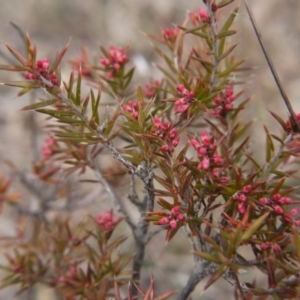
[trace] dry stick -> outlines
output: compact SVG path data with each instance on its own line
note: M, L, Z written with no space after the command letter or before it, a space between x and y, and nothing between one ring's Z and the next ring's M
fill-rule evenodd
M216 84L216 78L218 67L219 62L218 57L218 47L216 29L217 26L215 14L212 9L212 7L210 2L209 0L206 4L208 13L211 21L210 28L211 36L212 40L213 54L212 52L213 58L213 69L211 74L210 87L210 92L212 92Z
M245 2L246 8L256 35L265 57L274 79L279 90L283 100L288 110L294 126L291 128L296 127L298 133L300 133L300 125L297 119L291 104L287 96L281 83L278 75L276 71L273 63L267 51L265 46L261 35L255 20L254 17L253 13L249 5L247 0L245 0Z

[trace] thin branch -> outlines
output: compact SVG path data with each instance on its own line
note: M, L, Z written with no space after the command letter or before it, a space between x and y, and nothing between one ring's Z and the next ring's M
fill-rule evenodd
M93 161L93 170L95 174L95 175L99 182L104 188L107 193L110 197L117 211L123 214L127 223L131 228L131 229L135 229L136 226L132 221L129 216L129 215L124 207L122 202L120 198L116 195L112 189L109 184L102 175L100 166L98 162L95 158Z
M218 68L219 61L218 60L218 50L217 35L216 31L217 25L215 14L212 9L212 5L211 5L210 1L207 1L206 6L207 6L207 10L211 21L210 28L210 33L212 41L213 53L212 52L213 58L213 67L211 75L210 86L210 93L213 91L214 87L216 84L216 76Z
M141 202L140 201L136 191L135 184L135 178L134 174L131 175L130 184L130 191L127 197L133 205L135 205L139 210L141 214L144 210L143 203Z
M229 269L228 271L229 275L232 279L232 283L235 290L235 295L237 300L243 300L245 299L243 291L240 284L239 279L236 273Z
M219 266L215 264L211 264L210 262L206 261L200 262L199 260L199 262L195 267L193 273L191 274L187 283L182 290L179 295L177 299L178 300L186 300L193 291L200 281L204 279L207 276L211 275L215 273Z
M297 132L300 133L300 126L299 122L298 122L295 114L289 99L282 85L276 70L272 61L267 51L265 46L260 32L257 25L252 11L249 5L247 0L245 0L245 2L246 8L248 13L253 27L258 40L265 57L274 79L279 90L283 100L288 110L292 120L294 129L296 125Z

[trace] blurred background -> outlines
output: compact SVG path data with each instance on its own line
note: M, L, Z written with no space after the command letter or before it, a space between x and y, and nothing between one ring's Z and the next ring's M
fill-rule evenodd
M15 29L10 25L11 21L30 33L31 38L37 44L39 58L47 57L53 58L56 52L65 46L71 37L72 41L63 66L63 73L66 74L71 69L66 60L80 56L80 48L82 44L86 45L91 55L97 55L100 44L106 47L110 45L123 46L131 45L130 55L137 67L138 81L148 77L154 78L158 73L151 65L158 58L152 54L149 42L142 32L160 35L160 30L173 24L181 24L189 11L195 10L203 5L201 0L184 1L180 0L87 0L83 1L75 0L0 0L0 39L19 49L23 49L20 37ZM271 0L267 1L249 0L251 6L267 47L296 112L300 112L299 89L300 64L299 60L300 38L300 24L299 20L300 1L290 0ZM266 63L245 10L243 1L235 1L230 7L241 5L234 28L239 31L236 37L239 44L235 54L240 58L247 58L245 66L255 67L247 76L247 95L253 97L246 117L255 121L254 134L255 151L259 154L264 146L264 135L261 134L262 124L277 126L268 113L267 109L274 111L286 120L287 112ZM30 102L30 96L26 95L21 98L16 98L17 89L0 86L0 173L6 173L8 169L3 162L7 159L13 160L18 167L26 169L30 165L32 153L30 152L29 123L30 113L17 111ZM188 243L182 243L183 237L177 237L166 249L162 237L157 236L149 249L146 259L148 275L153 272L158 283L158 292L169 290L179 290L186 282L193 264ZM38 287L32 294L25 293L13 299L13 290L7 289L0 291L0 299L56 300L50 290ZM218 299L223 296L232 294L231 287L220 279L218 284L200 296L201 286L194 292L193 299ZM14 211L6 207L0 219L0 234L14 234ZM1 82L17 78L15 74L1 71L0 76ZM1 53L8 53L3 42L0 47ZM44 135L41 127L36 133L40 138ZM1 54L0 63L6 64L5 57ZM180 258L180 267L178 268L178 258ZM245 280L250 280L246 273ZM98 204L99 211L102 206ZM109 199L105 205L109 205ZM39 116L40 120L45 119Z

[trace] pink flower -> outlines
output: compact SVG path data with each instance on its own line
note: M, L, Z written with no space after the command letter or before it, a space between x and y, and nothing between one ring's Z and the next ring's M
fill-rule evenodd
M174 29L171 29L167 28L162 31L163 38L168 41L174 42L175 41L177 37L179 32L179 28L178 27L174 27Z
M56 141L51 137L47 137L49 138L46 138L44 144L42 146L42 156L45 158L49 157L54 153L54 149L57 145Z
M183 97L179 99L175 102L174 107L176 113L182 113L186 111L190 105L192 103L195 101L194 96L194 92L192 91L187 90L182 84L178 84L176 88L180 95L183 96Z
M117 49L113 46L110 46L109 51L109 55L108 57L104 57L100 59L100 62L108 72L107 74L108 78L113 78L118 72L129 60L127 56L126 51L122 48L121 47Z
M57 76L54 72L50 72L49 58L45 58L41 60L37 60L35 66L32 67L32 70L25 74L25 79L30 80L34 80L39 82L44 85L44 81L49 81L52 85L51 87L50 84L47 84L47 87L50 88L59 84L57 77Z
M103 212L105 213L101 215L102 214L97 215L97 217L96 219L98 224L106 230L111 230L120 222L121 218L122 217L116 216L118 217L113 217L113 216L112 212L107 210L107 211Z
M162 217L158 222L159 225L168 225L168 227L172 229L176 229L178 225L178 222L185 222L185 217L183 213L182 214L181 209L179 205L175 206L171 209L171 212L168 217Z
M212 114L216 116L219 116L224 117L228 111L232 110L233 106L232 103L235 99L234 93L232 88L231 86L227 86L225 89L225 92L222 92L216 96L215 95L214 102L217 106L217 107L212 110Z
M246 206L244 202L240 202L238 205L238 209L240 214L244 214L246 210Z
M198 164L197 168L201 170L207 170L209 168L210 164L210 160L206 157L204 157L202 161Z

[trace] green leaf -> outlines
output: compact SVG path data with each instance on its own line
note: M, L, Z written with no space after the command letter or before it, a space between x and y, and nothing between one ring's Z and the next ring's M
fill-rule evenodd
M18 72L23 71L27 71L31 70L27 67L19 66L2 65L1 65L0 63L0 70L12 71L16 71Z
M12 82L7 82L3 83L3 85L15 87L27 88L31 89L33 88L37 88L41 86L38 82L28 81L10 81Z
M78 106L80 106L81 98L81 74L79 71L78 75L76 89L76 95L74 100L74 104Z
M213 262L219 264L221 263L220 258L219 258L216 256L210 253L199 251L193 251L193 255L194 254L204 259L205 260Z
M90 93L91 97L92 113L92 121L93 119L98 126L100 122L99 116L98 109L101 97L101 91L99 88L98 92L97 97L96 99L93 91L91 88Z
M54 117L67 116L73 116L74 114L74 112L72 111L66 111L51 109L45 109L41 108L43 109L36 109L37 112L49 115Z
M219 9L228 5L234 1L235 0L223 0L217 5Z
M222 72L219 73L219 77L224 77L228 75L232 72L246 60L243 60L245 59L241 60L229 65L227 69Z
M260 217L247 228L243 234L241 240L242 242L247 240L253 236L256 232L263 224L266 219L269 215L269 212L264 214Z
M234 21L234 20L237 15L237 14L239 7L236 7L232 12L224 24L219 33L220 33L228 31Z
M21 109L22 111L36 109L48 106L55 104L58 100L59 99L52 99L48 100L44 100L41 102L36 103L26 106Z
M226 37L231 36L235 34L236 34L237 31L235 30L227 30L229 31L220 32L217 36L218 39L221 39Z
M225 58L236 48L237 44L236 44L232 46L227 50L227 51L218 57L218 61L220 62L221 60Z

